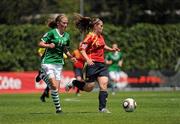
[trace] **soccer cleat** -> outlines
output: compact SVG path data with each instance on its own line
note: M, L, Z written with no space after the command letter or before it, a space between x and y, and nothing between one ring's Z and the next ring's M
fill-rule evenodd
M45 92L45 97L48 98L49 98L49 92L47 92L46 94Z
M81 96L81 94L80 93L76 93L76 96Z
M74 87L72 82L77 79L75 78L73 78L66 84L65 89L67 93L71 88L73 88Z
M108 109L104 108L98 111L101 113L111 113Z
M58 114L62 114L64 112L61 110L56 110L57 115Z
M39 83L41 80L41 79L38 74L35 79L35 83Z
M112 95L115 95L117 93L113 92L112 91Z
M42 102L46 102L45 98L46 97L42 95L40 98L40 99Z
M44 96L47 98L49 98L49 89L46 88L44 92Z

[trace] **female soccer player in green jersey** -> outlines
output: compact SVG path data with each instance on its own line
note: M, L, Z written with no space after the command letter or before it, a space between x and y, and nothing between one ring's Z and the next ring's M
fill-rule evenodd
M46 98L49 98L49 92L50 90L48 86L47 85L43 92L41 96L40 95L40 99L42 102L46 102ZM42 60L45 50L45 48L39 48L38 50L38 54L41 58ZM39 83L41 80L40 76L41 74L41 68L38 72L38 74L35 78L35 83ZM67 56L64 52L63 54L63 58L66 59L67 57Z
M108 68L110 80L111 80L109 84L112 89L112 95L116 94L115 93L115 88L117 87L117 83L120 82L120 78L125 77L127 77L127 74L126 73L122 71L123 57L123 52L121 51L118 51L114 52L110 52L106 55L105 59L106 57L105 61L106 59L106 64L109 65ZM118 48L118 47L117 43L113 43L112 46L112 48Z
M71 58L72 61L76 61L76 60L70 53L68 49L69 48L70 40L69 34L66 32L65 31L66 28L68 24L68 19L66 15L64 14L60 14L54 19L56 20L51 21L48 26L52 28L51 30L46 33L45 34L41 39L41 40L39 43L39 47L41 47L46 48L46 49L41 62L42 73L40 76L47 84L51 90L51 94L54 104L56 108L56 113L61 113L62 111L61 107L60 102L58 91L58 87L61 79L61 74L64 62L63 53L63 52L66 53L67 56Z

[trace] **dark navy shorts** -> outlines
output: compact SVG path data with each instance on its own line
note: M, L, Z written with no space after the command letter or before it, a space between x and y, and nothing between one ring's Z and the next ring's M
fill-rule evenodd
M104 76L108 77L109 75L107 68L108 67L104 64L106 63L97 62L93 62L96 64L92 65L89 66L88 64L85 69L86 75L86 79L85 80L88 84L88 82L92 82L96 81L98 77Z
M78 68L74 68L75 77L80 76L82 77L83 75L82 69Z

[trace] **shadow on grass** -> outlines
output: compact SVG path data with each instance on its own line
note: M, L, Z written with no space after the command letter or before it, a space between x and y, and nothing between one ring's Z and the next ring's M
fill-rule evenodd
M96 113L100 113L98 112L65 112L63 113L70 114L89 114Z
M97 113L98 115L99 112L64 112L62 113L58 113L61 114L92 114L93 113L93 114ZM35 115L42 115L51 114L55 114L57 113L52 113L46 112L48 113L44 112L39 112L35 113L30 113L28 114Z
M49 114L54 114L52 113L40 112L36 112L38 113L30 113L28 114L36 115Z

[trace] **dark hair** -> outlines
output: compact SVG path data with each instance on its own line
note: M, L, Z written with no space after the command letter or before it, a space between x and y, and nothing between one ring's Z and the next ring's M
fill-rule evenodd
M118 46L117 42L113 41L111 42L112 46L113 44L117 44Z
M81 32L86 32L93 28L93 26L99 22L100 21L102 21L98 18L96 18L84 17L79 14L75 13L74 16L75 14L75 21L76 29L77 27L80 31Z
M52 28L56 28L57 27L57 23L61 21L62 18L67 17L65 14L60 14L54 19L56 20L52 20L48 23L48 27Z

